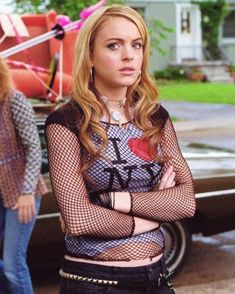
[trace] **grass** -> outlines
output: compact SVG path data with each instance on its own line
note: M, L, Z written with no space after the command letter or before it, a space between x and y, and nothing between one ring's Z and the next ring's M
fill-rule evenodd
M159 92L160 100L173 100L195 102L213 103L234 104L235 106L235 84L226 84L204 83L200 83L184 81L179 81L181 82L175 81L157 81Z

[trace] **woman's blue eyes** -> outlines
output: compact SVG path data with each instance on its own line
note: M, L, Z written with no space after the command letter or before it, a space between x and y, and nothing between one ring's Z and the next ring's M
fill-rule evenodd
M108 48L112 49L116 49L120 46L118 44L114 43L111 44L110 45L109 43Z
M109 49L113 49L114 50L119 48L120 46L120 44L118 43L112 43L107 46ZM142 47L142 43L133 43L132 47L136 49L141 49Z
M133 47L134 46L137 50L138 49L142 48L142 43L134 43Z

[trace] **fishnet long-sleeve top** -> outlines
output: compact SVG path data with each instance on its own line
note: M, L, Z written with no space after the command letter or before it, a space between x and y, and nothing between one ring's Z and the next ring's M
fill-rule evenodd
M172 188L152 192L140 193L131 193L132 201L131 214L141 217L161 221L159 222L174 221L188 217L193 215L195 210L195 205L194 190L191 173L186 162L181 153L178 143L174 128L169 117L164 125L163 136L161 143L162 154L169 158L168 165L172 165L176 174L175 178L176 186Z
M158 254L164 245L162 241L163 237L157 229L155 233L149 232L136 236L132 236L135 224L134 216L151 219L161 222L170 221L193 216L195 209L195 203L192 179L190 171L180 151L174 129L168 114L162 106L156 113L163 135L158 149L161 154L169 158L168 164L172 164L176 173L176 184L174 188L151 192L161 176L162 166L150 159L142 152L133 147L143 133L131 121L125 129L111 123L107 132L110 143L104 155L111 160L97 159L87 173L96 183L96 191L100 192L115 191L131 191L132 203L131 214L126 214L95 205L89 198L89 193L95 192L84 179L80 172L80 166L81 148L79 140L79 132L75 125L76 117L73 106L69 104L50 115L46 123L46 131L51 181L53 190L69 233L66 240L71 255L75 255L104 260L113 260L114 252L118 255L115 260L122 260L139 259ZM96 254L88 254L87 251L99 247L110 254L99 253L103 258L98 258ZM97 138L93 134L93 141L95 145ZM72 249L78 245L78 253ZM81 251L81 247L85 247L85 254ZM118 251L119 247L126 250ZM110 251L110 247L116 249ZM133 248L136 253L133 255Z

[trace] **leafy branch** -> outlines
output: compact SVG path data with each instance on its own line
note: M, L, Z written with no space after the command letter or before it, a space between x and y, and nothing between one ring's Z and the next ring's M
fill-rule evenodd
M148 28L151 39L151 54L153 48L157 49L160 53L160 54L165 55L167 54L167 51L163 49L161 45L162 41L167 39L169 34L173 32L174 30L174 29L163 24L160 20L155 18L151 18L149 24Z

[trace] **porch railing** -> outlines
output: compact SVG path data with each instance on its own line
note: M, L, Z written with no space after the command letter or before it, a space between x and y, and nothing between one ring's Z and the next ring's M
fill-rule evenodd
M173 62L195 61L211 61L215 60L210 53L205 47L201 46L172 46L170 49L170 61ZM219 47L220 55L220 60L222 60L226 62L227 63L231 63L231 60L229 60L228 48L225 46L221 46Z
M170 49L170 56L171 62L173 62L180 61L178 62L186 61L205 60L205 58L202 46L172 46Z

